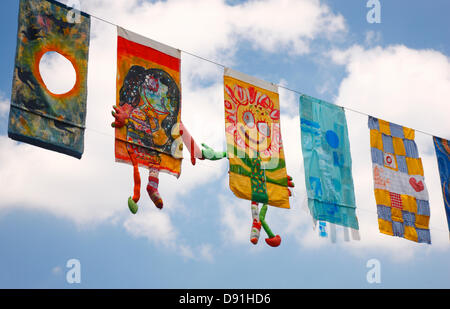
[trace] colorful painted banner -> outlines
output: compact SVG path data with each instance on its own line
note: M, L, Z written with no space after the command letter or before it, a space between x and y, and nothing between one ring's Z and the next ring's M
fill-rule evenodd
M433 137L438 164L439 170L442 189L444 203L447 219L449 230L449 237L450 235L450 141L436 137Z
M346 118L343 108L335 105L303 94L300 99L301 138L305 172L305 180L308 197L308 205L314 220L319 221L324 221L357 230L359 229L358 220L356 214L354 188L352 174L352 164ZM356 235L353 239L359 239Z
M156 168L163 172L179 177L181 170L182 153L183 145L180 136L181 95L180 78L181 51L172 48L119 27L118 28L117 108L126 116L127 125L116 129L115 156L118 161L132 164L133 159L140 166L148 168Z
M87 70L90 33L90 17L84 13L80 13L79 20L72 20L69 13L72 9L56 1L40 0L21 0L20 3L17 45L8 132L9 138L66 154L80 159L84 150L84 136L86 112L87 84ZM52 52L58 53L70 61L76 71L76 82L71 90L63 94L54 94L46 87L40 72L40 63L43 56Z
M431 240L429 228L430 211L428 193L425 182L422 162L415 141L415 131L411 129L373 117L369 117L368 123L370 131L371 155L373 165L374 187L380 232L388 235L402 237L415 242L431 244Z
M230 164L229 178L230 188L237 197L255 202L283 208L290 208L289 201L289 194L285 160L280 128L280 113L278 89L275 85L227 68L224 75L225 117L225 124L227 144L227 154Z

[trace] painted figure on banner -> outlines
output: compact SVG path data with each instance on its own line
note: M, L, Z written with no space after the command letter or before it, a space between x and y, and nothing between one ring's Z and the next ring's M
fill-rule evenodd
M116 128L115 156L117 161L132 164L134 173L134 195L128 199L128 205L131 212L136 214L140 197L141 181L139 167L147 168L149 172L147 191L156 208L163 209L163 201L158 190L160 172L168 173L178 178L181 173L181 167L183 144L187 146L191 154L191 161L194 165L196 159L204 159L201 151L181 121L180 51L121 28L118 28L118 61L117 84L117 102L112 113L116 120L111 125Z
M280 118L279 97L277 87L272 84L268 83L227 68L224 77L224 85L225 129L227 144L227 151L222 153L216 153L205 144L204 158L219 159L226 156L229 160L229 180L230 188L237 197L251 201L251 207L252 223L250 235L250 242L256 245L259 239L261 227L265 230L268 236L266 243L274 248L281 244L281 237L273 233L265 218L268 209L268 205L286 209L290 209L289 198L291 194L289 188L294 186L291 177L287 175L280 126ZM259 211L259 204L263 205ZM211 155L206 151L211 150Z

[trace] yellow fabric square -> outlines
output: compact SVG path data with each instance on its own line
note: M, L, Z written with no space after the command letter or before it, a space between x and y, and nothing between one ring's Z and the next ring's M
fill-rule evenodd
M383 151L383 149L382 134L377 130L371 129L370 132L370 140L371 146L372 148L376 148L382 151Z
M405 148L404 146L403 139L401 138L396 137L392 137L393 143L394 152L396 155L405 156L406 154Z
M422 162L420 158L412 158L406 157L406 162L408 170L408 174L411 175L419 175L424 176L424 174Z
M376 204L378 205L382 205L390 207L391 206L391 202L389 192L385 190L380 189L376 189L374 190L375 194Z
M379 229L381 233L387 234L393 236L393 234L392 223L388 221L384 220L380 218L378 220L379 225Z
M414 130L409 128L403 127L404 136L406 139L413 140L415 139L415 132Z
M391 217L393 221L399 222L403 222L403 217L401 209L395 208L396 207L391 207Z
M417 242L418 240L418 236L415 228L410 226L405 226L404 229L404 238Z
M386 121L379 119L378 120L379 124L380 132L385 134L386 135L391 136L390 125L390 123Z
M401 195L403 210L413 213L417 213L417 204L416 200L413 196L405 195Z
M430 217L429 216L421 215L416 215L416 221L415 223L416 227L423 229L428 229L429 227L429 221Z

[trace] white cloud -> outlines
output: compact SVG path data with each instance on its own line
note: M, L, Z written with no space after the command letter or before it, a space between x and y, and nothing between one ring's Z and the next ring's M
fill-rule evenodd
M63 271L61 267L60 266L56 266L52 268L51 273L56 276L62 274Z
M365 49L357 45L345 50L333 50L330 54L333 61L338 64L345 65L348 75L341 83L336 104L350 107L381 118L420 130L438 135L449 139L450 125L446 118L448 107L446 98L450 98L450 61L448 57L439 52L432 50L416 50L401 45L389 46L385 48L378 47L371 49ZM433 117L423 117L432 113Z
M7 115L8 115L10 107L10 101L4 97L2 93L0 93L0 117L4 117Z
M215 59L227 60L228 56L237 49L237 44L243 40L256 48L272 52L283 50L298 54L308 52L310 42L319 37L331 38L346 31L345 19L340 15L335 14L325 5L318 0L272 0L250 1L235 5L228 4L223 0L179 0L146 2L135 0L117 0L113 2L105 0L90 0L82 2L82 8L90 13L110 20L117 24L125 26L131 30L137 31L151 38L181 49Z
M136 237L145 237L150 241L157 244L161 244L169 248L174 248L176 244L175 243L177 236L177 232L172 224L169 214L154 207L151 207L144 210L139 211L137 215L131 216L124 222L124 226L130 234Z
M184 245L180 245L179 248L179 254L185 258L188 259L194 259L194 254L191 247Z
M63 94L68 92L75 86L76 80L76 73L74 68L70 61L66 58L60 54L56 52L46 52L42 57L40 61L39 68L40 73L45 84L50 91L55 94ZM55 70L59 71L62 74L54 74Z
M250 233L252 222L250 202L245 200L239 199L237 197L228 195L221 195L219 198L221 225L222 226L221 231L223 240L225 245L234 245L250 244Z
M200 246L200 257L201 259L211 263L212 262L214 261L213 248L210 244L204 244Z
M382 38L382 33L379 31L370 30L366 32L365 37L365 41L366 45L370 46L375 45L381 42Z

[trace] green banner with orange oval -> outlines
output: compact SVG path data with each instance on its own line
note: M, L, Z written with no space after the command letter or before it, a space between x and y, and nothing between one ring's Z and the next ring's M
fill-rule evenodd
M40 0L20 0L18 33L8 133L9 138L66 154L80 159L84 150L84 136L86 113L88 54L90 34L90 18L87 14L76 11L56 1ZM52 92L45 83L40 70L42 58L47 54L51 55L57 53L67 59L74 68L76 80L72 88L64 93Z

